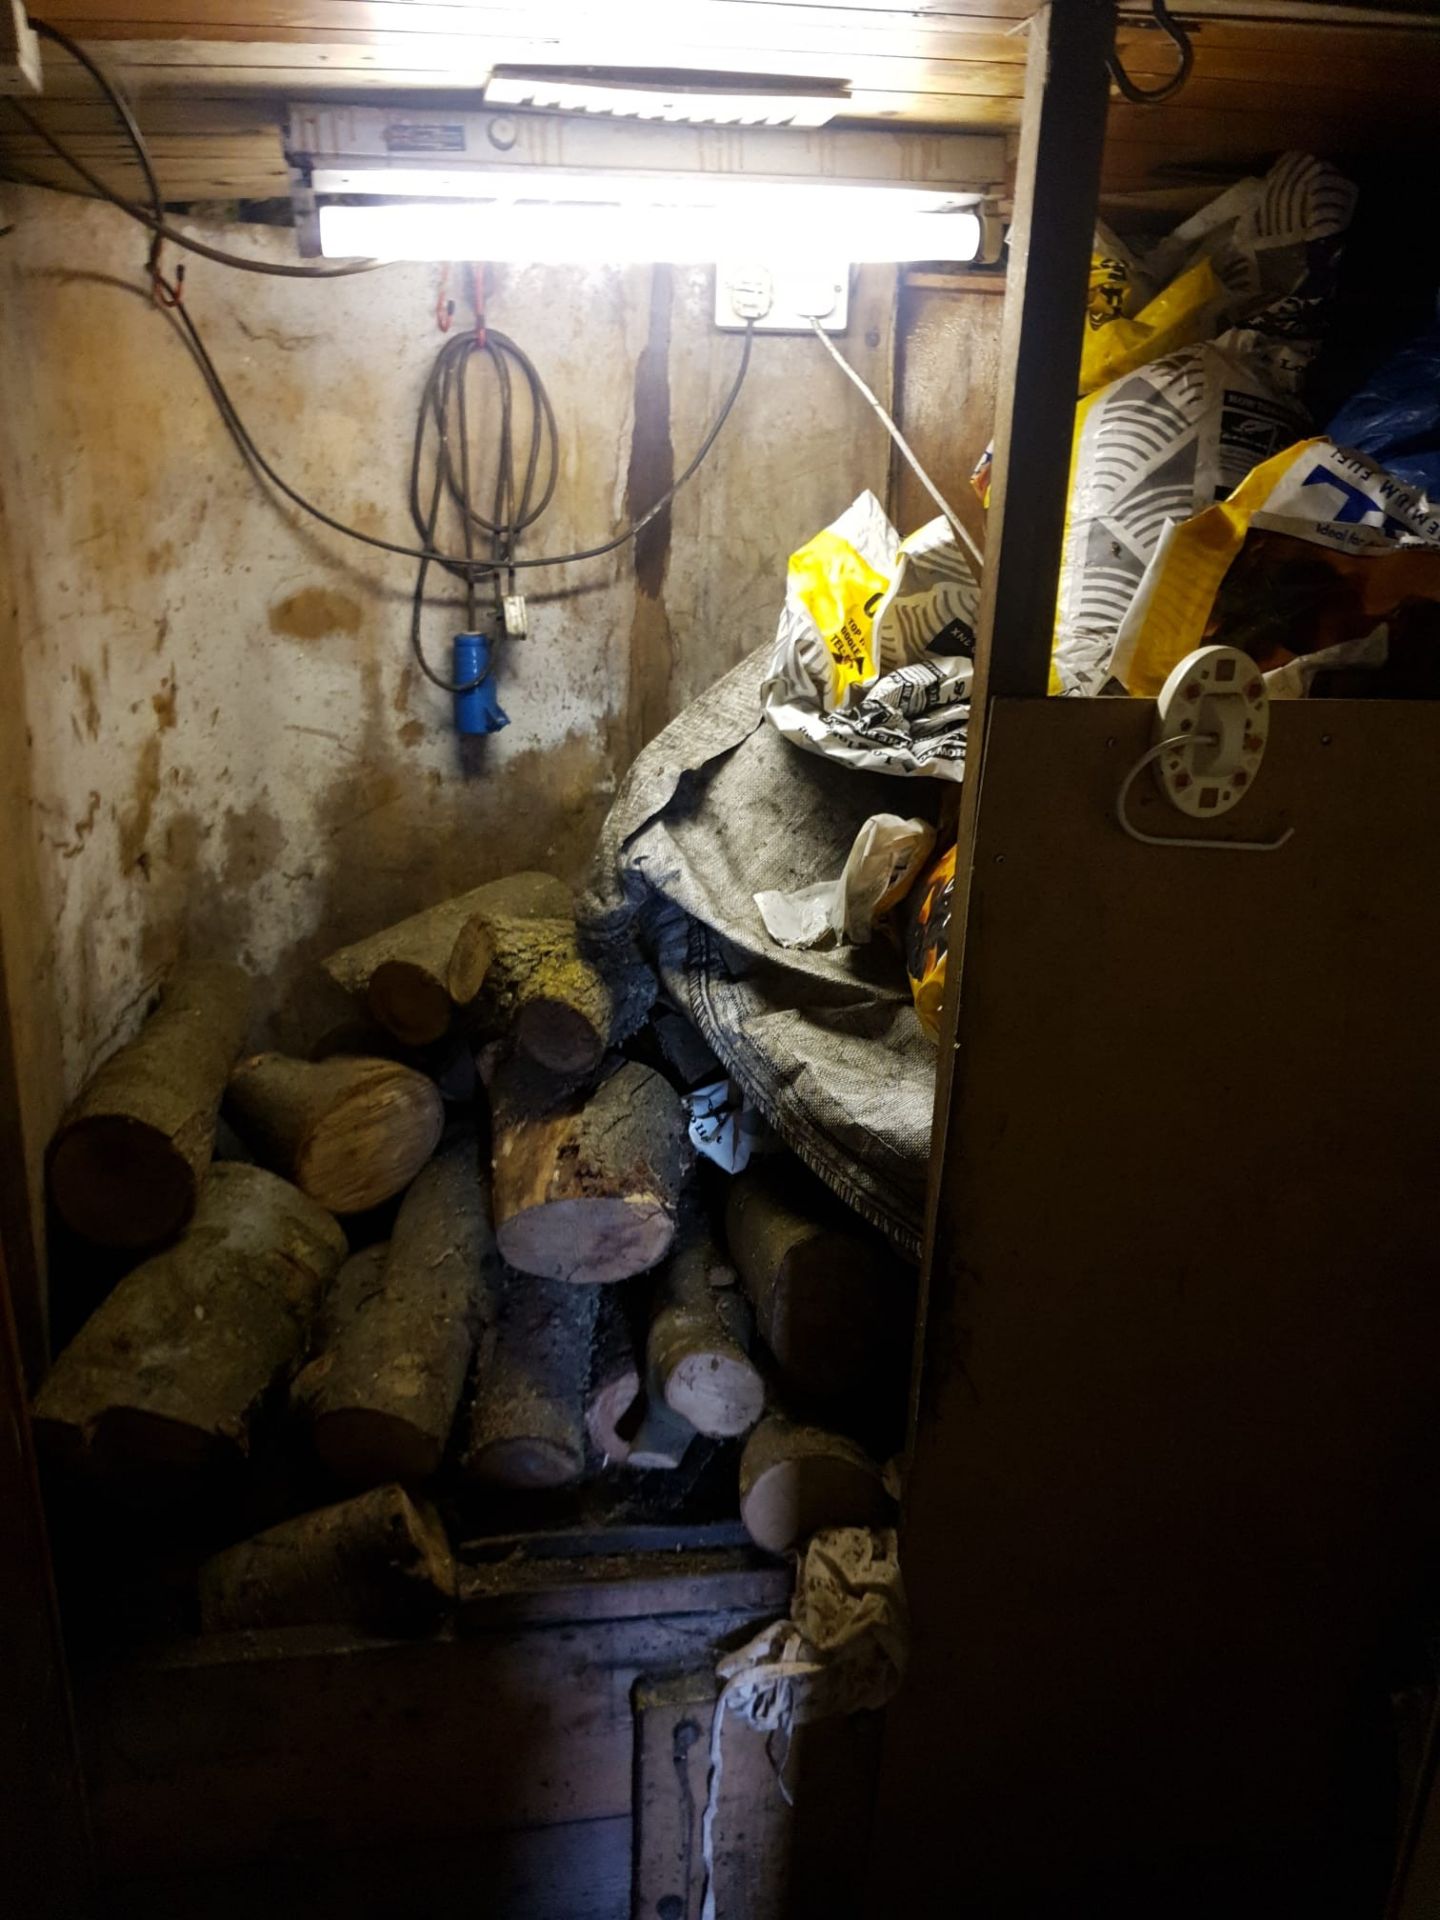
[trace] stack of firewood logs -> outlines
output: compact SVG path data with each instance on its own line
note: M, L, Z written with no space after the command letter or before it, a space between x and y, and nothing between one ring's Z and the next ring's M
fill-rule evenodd
M650 995L596 967L582 948L568 888L547 874L524 873L477 888L332 955L325 970L355 1001L359 1042L321 1045L312 1059L245 1053L251 982L232 964L191 964L175 974L140 1033L100 1066L50 1144L48 1175L55 1214L76 1237L138 1259L61 1354L34 1403L36 1437L55 1470L120 1493L199 1499L245 1461L266 1423L277 1423L336 1498L215 1555L200 1571L201 1619L211 1629L349 1619L390 1628L431 1621L454 1594L454 1564L434 1498L455 1486L507 1491L568 1488L593 1475L677 1468L698 1438L739 1444L739 1514L760 1547L782 1553L824 1524L883 1522L891 1509L876 1461L841 1428L894 1344L906 1278L871 1235L814 1205L796 1164L779 1155L700 1191L677 1077L638 1028Z

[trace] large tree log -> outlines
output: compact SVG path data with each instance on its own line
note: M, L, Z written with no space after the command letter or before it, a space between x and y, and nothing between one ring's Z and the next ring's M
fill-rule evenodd
M378 1284L356 1281L336 1307L333 1335L295 1382L291 1400L308 1415L316 1456L336 1479L351 1486L374 1486L390 1480L421 1482L431 1477L441 1464L481 1322L493 1318L493 1241L474 1137L468 1134L449 1146L418 1175L401 1205ZM345 1282L356 1262L350 1262L340 1280Z
M489 1031L509 1031L516 1045L542 1066L561 1076L585 1076L599 1066L608 1045L614 1021L610 990L598 970L581 954L573 916L519 918L512 915L487 914L484 920L495 952L482 995L482 1022Z
M732 1438L748 1432L762 1416L765 1399L764 1380L736 1333L737 1280L705 1230L695 1229L672 1256L657 1283L654 1314L647 1339L647 1370L651 1392L701 1434L716 1438Z
M618 1286L601 1289L593 1338L585 1414L586 1431L603 1464L621 1464L627 1459L634 1434L643 1413L643 1385L636 1333L625 1288Z
M747 1530L758 1545L773 1553L787 1552L820 1528L840 1525L879 1526L892 1520L892 1504L877 1466L859 1446L840 1435L770 1415L755 1428L742 1453L739 1476L740 1515Z
M795 1209L783 1195L776 1174L751 1170L733 1179L729 1189L726 1220L727 1247L755 1310L757 1330L789 1382L802 1391L827 1400L846 1395L884 1365L904 1289L903 1278L891 1256L855 1235L837 1230Z
M229 1163L213 1166L186 1236L127 1275L66 1348L36 1398L36 1438L60 1462L104 1474L168 1482L245 1456L254 1412L302 1354L324 1291L346 1253L344 1236L335 1220L288 1183L259 1168Z
M405 1044L423 1045L441 1038L449 1029L454 1009L468 1007L479 995L496 950L487 915L500 913L520 922L539 916L563 918L571 913L571 895L565 884L549 874L525 872L486 884L423 911L331 955L324 963L327 973L345 990L363 998L373 1017Z
M178 1233L192 1216L213 1150L217 1113L227 1077L244 1044L251 999L250 979L240 968L222 962L182 967L166 987L160 1006L135 1037L102 1065L63 1120L48 1151L49 1188L58 1213L71 1229L99 1244L133 1248L157 1245Z
M521 1272L582 1283L612 1282L650 1269L666 1255L674 1239L679 1193L691 1159L681 1101L659 1074L629 1062L605 1081L587 1102L544 1117L517 1113L507 1100L502 1074L494 1085L494 1193L497 1240L506 1262Z
M433 1082L417 1071L388 1060L338 1056L312 1063L269 1052L242 1061L231 1076L226 1102L237 1127L267 1165L286 1176L320 1204L337 1213L363 1212L403 1190L435 1151L443 1128L443 1101Z
M442 1524L432 1509L415 1505L398 1485L378 1487L339 1504L292 1518L210 1558L199 1571L201 1621L205 1632L335 1623L353 1624L381 1631L406 1631L428 1626L453 1602L456 1582L453 1558Z
M510 1488L545 1488L571 1484L582 1477L585 1463L583 1403L597 1300L594 1291L512 1274L505 1277L497 1323L480 1350L466 1470L476 1478Z

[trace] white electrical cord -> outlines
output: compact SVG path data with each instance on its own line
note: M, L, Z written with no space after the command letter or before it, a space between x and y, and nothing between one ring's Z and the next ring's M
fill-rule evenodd
M883 423L896 446L972 556L978 569L983 567L983 557L977 545L933 482L908 444L894 421L864 380L835 347L820 321L812 315L809 321L817 336L840 368L859 390Z
M1133 764L1122 782L1116 800L1116 816L1119 824L1131 839L1144 845L1230 851L1274 851L1284 846L1294 834L1294 827L1289 827L1273 841L1230 840L1149 833L1135 826L1129 818L1127 808L1129 794L1138 776L1165 754L1180 748L1219 744L1218 735L1205 733L1175 734L1155 744Z

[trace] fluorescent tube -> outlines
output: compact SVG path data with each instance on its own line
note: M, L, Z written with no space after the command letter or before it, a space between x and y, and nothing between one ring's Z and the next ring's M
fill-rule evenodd
M430 261L462 259L582 265L710 262L720 258L877 262L975 260L981 248L981 219L960 197L928 190L830 185L780 186L746 180L656 182L597 180L580 185L551 179L541 197L536 185L516 183L503 198L434 200L364 205L322 204L318 212L323 255Z

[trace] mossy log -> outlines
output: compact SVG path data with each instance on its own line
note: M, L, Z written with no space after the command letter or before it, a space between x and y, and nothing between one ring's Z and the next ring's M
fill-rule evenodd
M552 1073L572 1077L588 1075L599 1066L611 1039L613 1009L610 991L601 973L582 955L573 916L523 917L508 914L487 914L484 920L495 951L481 999L481 1023L487 1031L508 1034L518 1048Z
M757 1330L788 1382L801 1392L828 1400L849 1395L882 1367L893 1343L893 1328L906 1292L904 1277L890 1254L856 1234L835 1228L795 1207L787 1197L780 1172L750 1170L730 1182L726 1217L726 1244L754 1309Z
M496 1325L481 1345L465 1468L475 1479L510 1488L551 1488L574 1483L583 1476L585 1464L584 1398L597 1303L595 1291L515 1274L505 1276Z
M244 1046L251 1001L251 980L238 966L216 962L181 967L166 987L160 1005L134 1039L110 1056L91 1079L61 1123L47 1154L49 1189L59 1217L74 1231L97 1244L128 1248L155 1246L175 1236L192 1217L213 1151L217 1114L228 1074Z
M497 1241L506 1263L521 1272L579 1283L605 1283L650 1270L667 1254L674 1239L680 1190L691 1161L682 1103L663 1077L635 1063L626 1063L585 1101L544 1117L516 1112L507 1100L503 1071L492 1085L494 1196Z
M201 1623L206 1633L331 1623L356 1625L379 1631L412 1631L432 1625L454 1600L456 1585L453 1557L443 1526L432 1509L415 1504L398 1485L378 1487L336 1505L289 1519L208 1559L199 1572Z
M571 913L571 894L563 882L545 873L524 872L485 884L424 910L332 954L324 963L327 973L344 989L362 999L373 1017L398 1039L409 1045L426 1045L441 1038L449 1029L456 1009L468 1008L478 997L495 954L494 939L487 916L497 913L521 922L539 915L564 917Z
M339 1056L312 1063L269 1052L242 1061L231 1076L226 1105L234 1124L264 1163L287 1177L320 1204L337 1213L363 1212L403 1190L435 1151L444 1125L443 1102L434 1082L416 1070L385 1059Z
M778 1415L770 1415L755 1428L742 1453L739 1472L740 1515L747 1530L758 1546L777 1554L791 1550L820 1528L831 1526L878 1526L892 1522L894 1509L878 1467L862 1448L843 1436L812 1426L797 1425Z
M105 1476L161 1484L185 1480L211 1467L237 1462L247 1453L254 1413L302 1355L324 1292L345 1255L345 1237L334 1219L290 1184L259 1168L227 1162L213 1166L189 1229L177 1243L128 1273L63 1351L35 1400L34 1421L39 1446L63 1465Z
M308 1419L316 1457L339 1482L371 1487L391 1480L422 1483L440 1468L480 1327L493 1316L493 1239L488 1222L488 1194L479 1169L475 1138L467 1134L450 1145L419 1174L402 1202L384 1261L356 1280L336 1307L328 1340L295 1382L291 1400ZM337 1285L351 1278L352 1260Z

